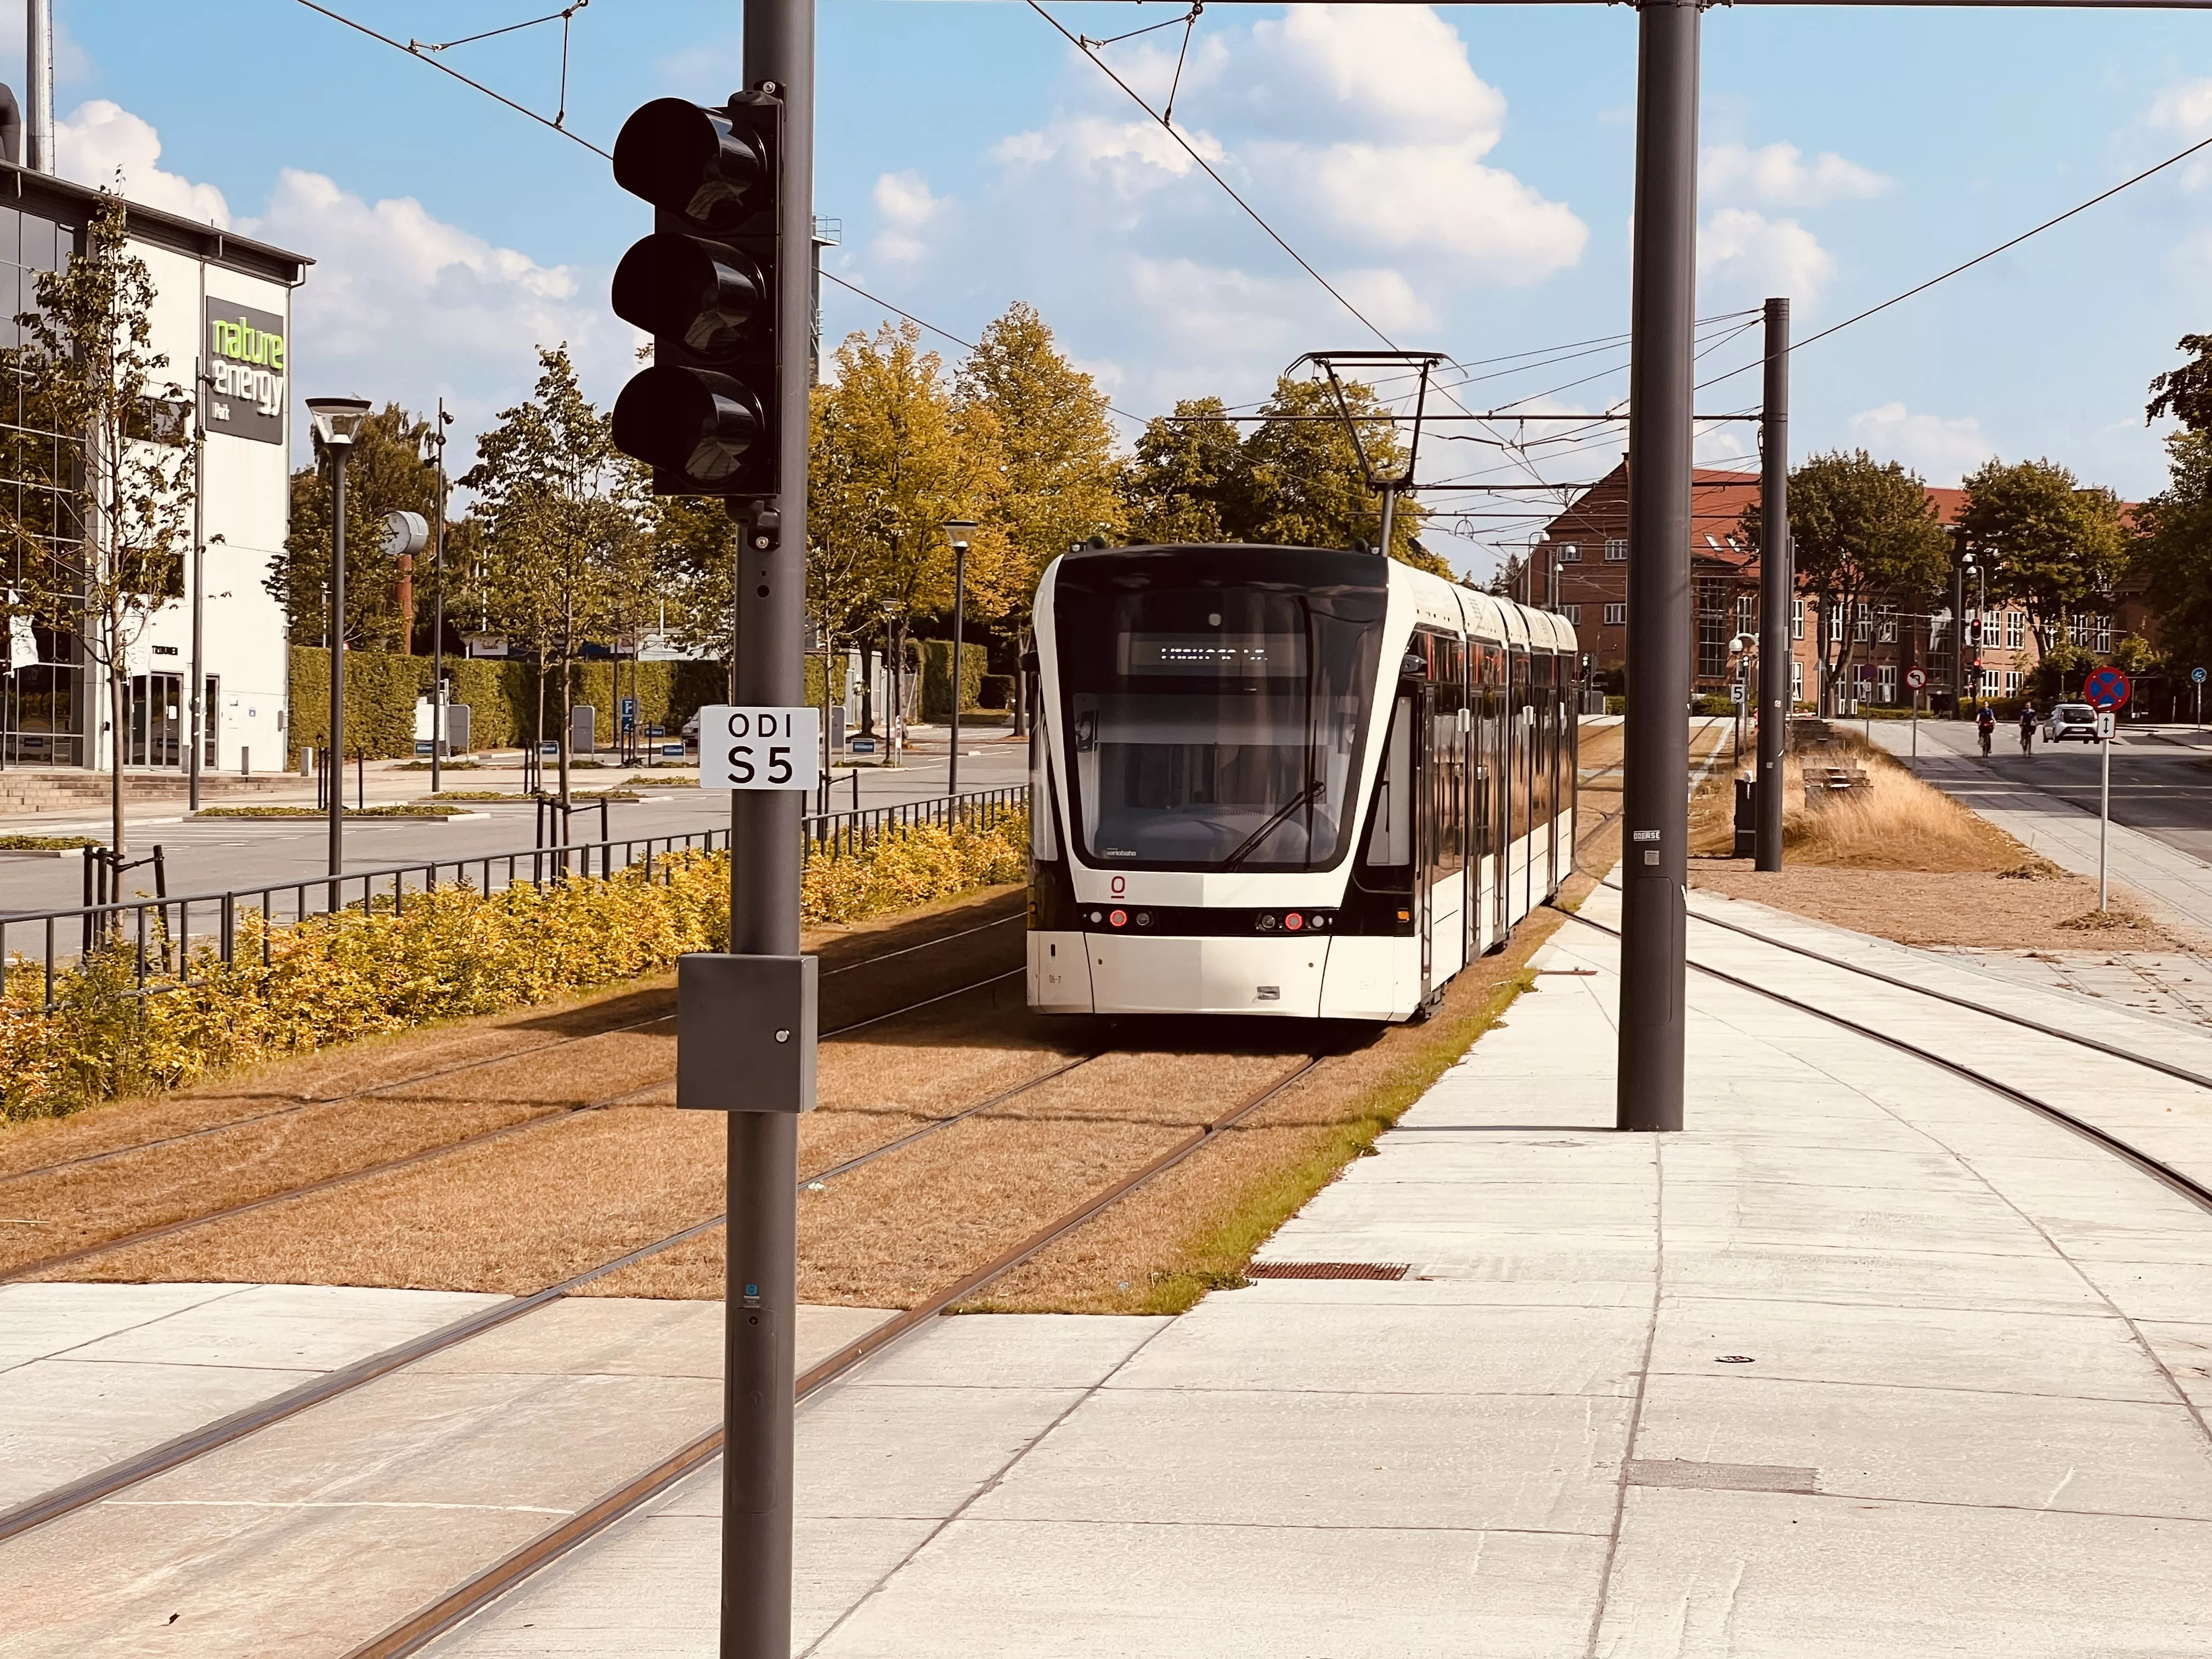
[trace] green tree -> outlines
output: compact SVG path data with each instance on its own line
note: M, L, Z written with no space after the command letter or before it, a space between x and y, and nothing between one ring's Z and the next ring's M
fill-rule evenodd
M959 371L957 396L966 408L988 411L995 434L998 477L994 515L1011 548L1011 559L994 609L981 613L1018 635L1026 632L1036 583L1051 559L1095 534L1117 538L1125 528L1125 510L1115 484L1119 467L1105 400L1090 375L1076 368L1057 348L1051 331L1032 307L1018 301L988 325Z
M2021 604L2027 613L2040 651L2047 653L2067 637L2066 618L2105 600L2126 568L2129 539L2117 495L2106 489L2081 486L2071 471L2045 459L2006 465L1993 459L1965 480L1966 496L1960 523L1969 550L1990 559L1989 589Z
M648 514L659 588L657 599L665 602L665 631L672 641L688 651L728 663L732 653L737 546L736 527L720 498L665 496L653 498ZM657 605L655 627L660 626Z
M1123 471L1122 489L1133 528L1151 540L1212 540L1338 548L1374 544L1380 536L1381 497L1367 483L1360 452L1376 476L1394 476L1404 468L1404 446L1387 410L1368 386L1347 382L1344 396L1352 420L1347 425L1328 385L1281 376L1249 434L1240 440L1218 398L1179 402L1175 419L1153 421L1138 442L1135 457ZM1389 556L1449 579L1453 574L1444 561L1414 546L1427 513L1416 500L1401 498L1395 513Z
M412 650L411 629L398 607L398 569L383 553L386 514L412 510L429 519L436 508L435 464L422 459L421 446L429 425L392 402L363 421L348 459L345 641L352 647ZM293 643L326 644L333 528L331 476L318 441L314 464L291 474L290 523L283 552L264 579L265 588L284 606Z
M921 350L918 327L885 325L876 336L850 335L836 352L836 374L817 401L810 479L809 556L841 565L849 560L853 574L823 593L821 622L842 610L864 632L888 605L887 647L898 653L912 617L950 609L952 556L943 524L954 518L975 520L985 527L973 538L968 563L969 590L984 615L1001 613L1014 580L1012 550L994 511L1001 476L996 423L988 405L955 399L938 354Z
M2212 666L2212 430L2187 430L2168 439L2169 478L2167 487L2142 503L2136 514L2139 535L2134 553L2134 568L2145 582L2144 600L2158 617L2160 640L2178 665Z
M14 477L39 478L41 451L52 491L21 491L0 515L17 550L18 584L8 608L69 635L105 682L112 851L125 852L124 781L128 747L127 696L131 653L155 613L182 593L185 555L189 541L195 422L187 391L164 374L169 360L150 346L155 285L147 264L129 249L126 210L120 198L105 195L87 223L83 252L35 279L35 308L15 318L24 338L9 363L23 391L24 419L6 441L29 465Z
M1820 623L1816 655L1821 671L1820 707L1833 710L1836 688L1845 679L1858 643L1856 620L1861 605L1917 602L1941 588L1948 576L1948 546L1923 481L1896 463L1876 463L1866 451L1838 451L1813 457L1790 474L1790 526L1798 588L1817 599ZM1755 502L1741 514L1741 527L1751 545L1762 548L1759 508Z
M544 740L546 678L550 666L558 664L558 789L564 806L569 800L574 665L588 643L612 639L631 599L622 592L625 575L640 569L647 483L641 469L614 448L608 419L582 394L565 344L539 350L541 373L531 398L501 413L499 424L478 438L478 463L458 482L477 492L487 534L479 580L483 603L494 628L528 644L537 661L539 684L538 739Z
M2192 355L2191 361L2176 368L2157 374L2149 384L2153 396L2147 408L2146 423L2168 414L2175 417L2188 432L2199 433L2212 431L2212 334L2186 334L2179 340L2177 349Z

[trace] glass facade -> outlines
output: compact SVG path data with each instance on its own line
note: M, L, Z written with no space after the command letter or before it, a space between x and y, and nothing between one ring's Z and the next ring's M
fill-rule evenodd
M14 529L0 541L0 583L8 611L3 673L0 672L0 765L82 765L92 759L85 736L87 693L79 643L72 633L45 624L52 619L25 613L33 592L64 587L78 540L76 498L70 489L77 464L76 444L52 429L28 395L20 361L25 331L15 319L36 308L35 284L40 273L59 269L76 246L79 228L12 207L0 206L0 501Z

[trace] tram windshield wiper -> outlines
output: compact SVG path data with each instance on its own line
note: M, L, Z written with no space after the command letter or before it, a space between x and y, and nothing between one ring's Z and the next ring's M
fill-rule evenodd
M1325 796L1325 782L1316 778L1291 797L1222 860L1220 868L1224 871L1234 869L1299 808Z

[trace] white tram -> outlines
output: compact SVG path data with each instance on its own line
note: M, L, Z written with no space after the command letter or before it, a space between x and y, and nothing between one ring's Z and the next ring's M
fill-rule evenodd
M1571 862L1575 799L1574 632L1562 617L1522 607L1369 553L1252 545L1082 549L1053 562L1036 595L1028 998L1035 1011L1073 1013L1233 1013L1401 1021L1431 1009L1448 980L1557 890Z

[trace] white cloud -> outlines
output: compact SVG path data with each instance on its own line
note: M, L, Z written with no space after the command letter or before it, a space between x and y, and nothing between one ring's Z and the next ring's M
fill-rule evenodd
M56 118L56 169L64 177L96 188L115 188L119 176L123 191L132 201L228 229L233 222L223 192L211 185L198 184L158 167L161 143L154 126L106 99L84 102L71 116Z
M1420 296L1401 272L1386 266L1333 274L1331 283L1380 328L1389 333L1433 327L1440 321L1437 311Z
M1809 306L1833 270L1833 261L1813 234L1792 218L1771 220L1752 210L1729 208L1712 214L1698 238L1698 261L1701 289L1718 299L1751 300L1787 295Z
M634 366L635 333L605 309L604 274L548 265L437 218L413 198L368 201L320 173L283 168L259 215L234 214L220 190L160 168L160 135L149 123L107 100L90 100L58 125L58 165L65 175L93 185L113 185L118 167L130 199L276 243L316 260L295 298L292 357L301 371L295 391L345 391L418 409L445 394L466 434L524 395L538 374L534 348L568 342L589 393L607 403ZM456 467L467 465L468 451L456 444Z
M873 252L895 263L912 263L928 251L922 234L944 214L947 199L933 196L921 173L911 169L894 173L886 173L878 179L872 192L873 203L884 228L873 242Z
M1804 207L1879 196L1892 187L1892 180L1827 151L1808 163L1796 145L1780 142L1753 149L1736 143L1706 148L1700 164L1700 191L1707 195L1784 207Z
M1954 487L1965 475L1996 453L1995 448L1972 416L1948 419L1934 415L1911 413L1902 401L1894 401L1852 416L1850 425L1854 440L1879 459L1899 460L1938 487Z
M2212 131L2212 78L2199 78L2167 89L2154 100L2147 118L2151 126L2185 137L2198 137Z
M1503 133L1506 100L1474 71L1458 32L1427 6L1375 8L1356 5L1292 5L1285 16L1255 24L1250 36L1250 66L1238 66L1249 82L1240 106L1251 116L1301 136L1319 125L1365 137L1407 143L1455 143L1477 139L1486 151Z

